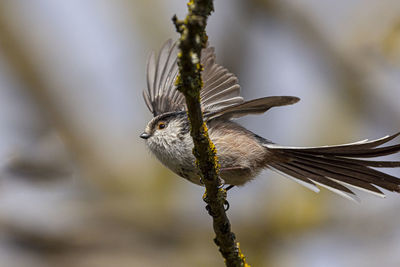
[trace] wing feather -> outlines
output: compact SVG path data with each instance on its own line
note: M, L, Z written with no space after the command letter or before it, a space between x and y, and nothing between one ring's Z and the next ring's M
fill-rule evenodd
M148 92L147 94L151 103L151 108L150 110L153 114L154 112L154 101L153 103L154 97L154 89L155 69L155 53L153 52L151 52L147 62L147 88Z
M185 100L182 94L176 90L175 84L179 71L177 60L178 47L176 42L169 40L162 46L157 59L153 51L150 55L147 64L147 90L144 90L143 97L148 108L155 116L168 112L185 110ZM243 99L240 95L240 88L237 77L226 69L215 62L215 49L212 47L203 48L201 61L203 68L202 76L204 85L200 93L202 108L204 112L212 110L216 110L237 104L243 103Z
M175 82L178 74L177 55L178 50L176 42L173 42L171 39L166 41L163 45L156 60L155 53L153 52L150 54L147 65L147 91L143 95L147 106L154 116L171 111L183 110L184 108L182 99L176 89Z
M207 120L211 120L217 118L222 118L226 119L237 118L247 115L252 114L258 114L263 113L273 107L293 104L299 101L300 99L296 97L290 96L272 96L270 97L266 97L244 102L240 104L236 104L219 109L215 111L211 110L210 112L206 112L205 116Z
M216 62L215 49L212 47L207 47L202 52L202 58L201 62L204 68L202 75L204 85L200 95L204 112L208 112L212 110L217 110L226 107L226 103L228 102L232 105L236 104L240 104L244 102L243 98L240 95L240 86L237 77L222 66L215 63Z

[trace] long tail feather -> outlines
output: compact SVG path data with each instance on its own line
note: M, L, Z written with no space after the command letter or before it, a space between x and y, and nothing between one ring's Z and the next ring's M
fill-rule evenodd
M393 154L400 151L400 144L393 145L389 146L377 147L385 144L400 135L400 133L370 141L364 140L359 142L348 144L332 146L312 147L287 147L269 143L263 144L274 156L266 163L271 169L276 170L311 186L316 184L327 188L347 198L356 199L354 193L347 187L352 187L363 190L376 195L384 197L384 194L378 187L394 192L400 192L400 179L396 177L377 170L370 167L381 168L383 167L388 168L400 167L400 161L363 160L358 158L366 158L375 157Z

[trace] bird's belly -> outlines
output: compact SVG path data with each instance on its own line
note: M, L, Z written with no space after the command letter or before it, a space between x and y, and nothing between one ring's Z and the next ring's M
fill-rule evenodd
M250 133L242 134L238 134L235 129L225 128L223 132L217 127L209 127L210 138L216 148L221 171L220 175L226 184L239 185L243 185L257 175L265 165L264 161L266 150ZM192 153L193 143L189 135L186 139L171 144L167 149L163 147L149 147L152 151L163 164L178 175L195 184L202 185L199 171L195 165L195 158Z
M154 152L154 153L160 162L172 171L180 176L185 179L196 184L201 185L200 178L197 168L195 165L195 157L190 150L178 156L174 153L169 154L164 151L160 153L160 149Z

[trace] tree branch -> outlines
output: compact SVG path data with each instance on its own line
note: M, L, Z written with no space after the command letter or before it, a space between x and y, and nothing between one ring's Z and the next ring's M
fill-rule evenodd
M213 219L213 226L216 237L214 240L225 260L226 266L251 266L246 263L244 255L240 251L239 244L235 240L235 235L231 231L230 223L225 211L226 199L226 190L223 189L219 178L219 166L215 147L209 138L206 125L203 120L203 116L200 104L200 91L203 85L201 77L202 67L200 63L202 49L206 47L207 41L207 36L205 30L208 17L213 10L213 0L193 0L188 3L188 15L183 21L179 20L174 15L173 20L177 30L181 35L179 42L179 47L178 62L180 75L177 80L177 90L184 94L186 101L188 115L191 126L191 135L193 139L194 145L193 153L196 158L196 163L201 173L202 181L206 188L206 192L204 196L204 200L207 204L206 208Z

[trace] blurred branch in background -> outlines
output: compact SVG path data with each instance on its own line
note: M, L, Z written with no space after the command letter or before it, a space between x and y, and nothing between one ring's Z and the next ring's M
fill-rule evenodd
M78 162L91 162L83 165L89 166L96 165L100 161L84 141L74 130L60 111L56 101L50 95L51 89L48 83L40 71L32 57L32 53L30 48L25 46L28 44L22 39L17 37L16 32L6 19L5 14L0 14L0 46L8 63L24 84L24 87L35 100L40 108L42 117L48 124L52 128L57 130L57 133L63 137L63 141L67 142L67 147L71 149L74 156L78 158ZM102 181L106 183L110 181L107 177L107 169L102 169L95 175L97 179L106 178ZM2 1L0 5L0 12L5 12L7 9Z
M150 157L138 136L148 118L140 93L145 85L145 54L176 33L167 21L175 13L182 17L186 12L182 0L129 1L123 0L51 1L2 0L0 6L0 167L0 266L21 267L163 266L167 262L174 266L221 266L221 258L209 242L213 237L203 205L198 196L204 190L178 178ZM346 141L357 136L376 137L397 131L400 126L399 86L400 82L399 40L400 2L396 0L380 1L371 0L329 1L301 0L267 1L215 0L216 14L210 18L207 32L217 52L217 61L238 75L244 94L247 98L282 93L300 96L303 100L295 107L298 112L284 110L261 117L249 117L241 122L256 132L273 140L308 145ZM362 204L356 206L328 193L314 194L289 181L267 173L240 190L232 189L229 214L248 257L254 266L324 266L328 262L335 266L400 266L399 198L389 194L386 200L362 197Z
M326 26L318 22L319 15L314 11L319 9L323 12L324 7L316 7L312 10L312 1L305 1L304 5L291 1L261 0L252 0L253 5L249 5L251 15L256 11L263 12L268 16L274 17L291 24L310 45L314 48L315 52L327 58L327 63L333 66L335 73L339 75L336 80L339 84L338 89L341 95L342 104L351 116L370 111L368 98L376 98L388 103L385 108L385 112L400 125L399 116L400 109L395 108L386 92L375 88L370 75L377 76L371 69L371 65L379 66L385 60L398 62L399 46L398 40L400 15L391 5L378 5L374 8L375 3L371 0L371 6L360 9L358 13L359 17L354 17L353 25L348 28L356 28L359 32L352 32L347 44L343 44L344 40L334 40L336 33L329 32ZM367 16L368 12L378 15L388 14L384 20L376 21L371 16ZM348 29L342 29L343 36L340 38L346 38L349 31ZM363 18L370 20L363 26L358 26ZM331 18L327 19L323 23L329 25ZM386 30L386 26L393 27ZM357 7L357 1L353 4ZM398 70L392 69L398 74ZM341 5L337 5L339 10ZM387 57L385 59L379 57Z

